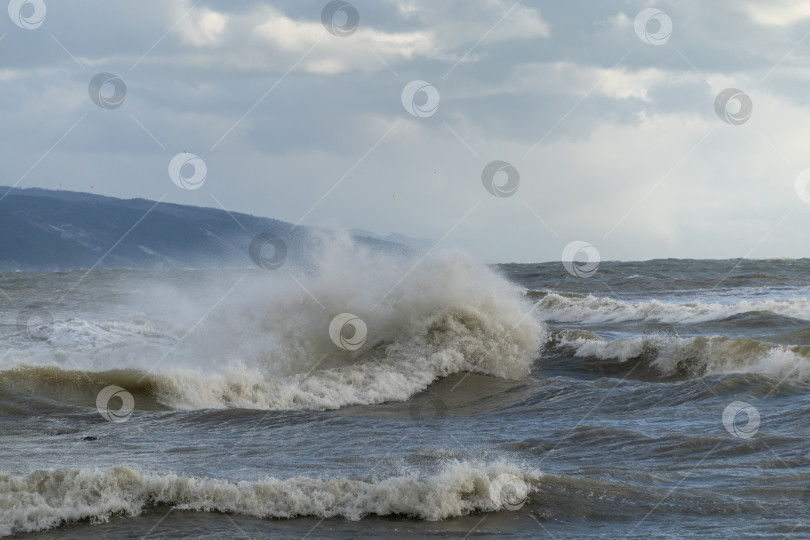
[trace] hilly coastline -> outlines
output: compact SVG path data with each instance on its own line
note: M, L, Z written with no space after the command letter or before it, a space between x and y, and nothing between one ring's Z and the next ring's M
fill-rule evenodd
M251 241L258 234L266 233L284 239L292 259L303 257L307 247L320 240L313 234L324 230L294 225L284 221L215 209L166 203L140 199L122 199L86 193L32 188L27 189L0 187L0 271L63 271L85 268L127 268L150 269L193 268L220 266L239 266L252 264L247 251ZM353 233L354 239L361 244L392 250L404 249L398 243Z

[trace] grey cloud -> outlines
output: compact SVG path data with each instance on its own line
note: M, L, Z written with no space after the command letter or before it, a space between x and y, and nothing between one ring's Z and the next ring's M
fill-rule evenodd
M694 3L665 1L655 4L673 18L673 34L664 46L645 45L634 33L632 19L649 2L527 2L483 38L514 2L468 1L353 2L360 13L360 29L347 39L330 35L320 26L321 1L247 2L200 2L186 21L199 27L172 26L193 3L176 0L117 4L81 0L69 3L49 1L47 20L38 30L21 30L5 17L0 27L0 74L4 184L13 184L40 160L20 185L88 189L114 196L161 198L180 203L216 206L212 194L230 209L297 221L345 174L343 182L307 217L307 223L439 238L478 200L482 204L449 239L491 260L552 260L571 236L598 241L712 126L717 130L601 246L619 259L710 254L690 205L695 186L713 186L700 210L710 211L710 202L722 206L724 256L740 255L750 248L747 236L733 234L735 221L748 223L757 209L745 200L762 201L761 223L778 219L781 206L794 203L792 193L762 187L758 180L766 171L788 187L802 157L794 142L808 114L804 92L808 56L804 47L796 48L760 87L756 84L810 29L810 19L782 27L761 25L733 2ZM167 179L166 167L173 154L187 150L203 157L211 179L197 192L181 192ZM753 95L755 113L745 126L728 126L715 117L714 93L734 84ZM522 182L514 198L494 200L480 185L480 169L495 158L511 162L521 171ZM400 104L401 89L414 78L433 83L442 97L436 114L425 119L412 117ZM86 92L90 79L101 70L118 74L127 84L126 102L119 108L107 111L94 105ZM285 35L265 36L255 29L268 21L292 26ZM213 12L228 18L221 32L200 22ZM522 204L527 203L561 234L557 239ZM42 156L83 115L87 115L46 158ZM51 34L84 65L84 70L52 39ZM726 196L731 177L741 193ZM543 142L527 158L526 151L548 132ZM291 69L319 39L310 56ZM397 126L381 144L379 139L398 121ZM780 237L772 246L791 244Z

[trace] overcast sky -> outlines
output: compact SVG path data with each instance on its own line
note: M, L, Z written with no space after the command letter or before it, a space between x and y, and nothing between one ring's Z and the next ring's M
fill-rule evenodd
M127 2L12 0L0 26L0 83L2 184L65 189L229 209L314 226L401 233L463 247L488 262L559 260L563 249L574 240L592 244L604 260L661 258L810 257L810 204L802 171L810 167L810 4L803 1L622 1L457 0L247 1L132 0ZM168 165L184 151L174 170L196 155L172 181ZM482 174L497 169L487 190Z

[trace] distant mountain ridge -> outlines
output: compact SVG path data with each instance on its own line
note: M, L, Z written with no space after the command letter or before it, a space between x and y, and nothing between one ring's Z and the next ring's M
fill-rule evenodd
M170 268L251 265L247 247L257 234L268 233L280 237L287 245L291 259L302 259L307 247L318 241L316 233L323 231L278 220L216 209L152 201L144 199L123 199L86 193L36 188L0 188L0 232L0 271L68 270L84 268L119 268L164 269ZM385 249L401 250L402 246L382 240L357 236L356 241Z

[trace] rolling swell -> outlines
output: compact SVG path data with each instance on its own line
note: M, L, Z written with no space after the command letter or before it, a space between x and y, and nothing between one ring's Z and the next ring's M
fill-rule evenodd
M17 395L21 392L38 397L40 402L37 407L40 412L47 406L44 402L51 401L56 408L66 404L95 407L97 394L104 387L114 385L122 387L132 394L135 399L136 409L145 410L157 410L166 409L154 398L160 386L159 378L141 370L118 370L98 372L73 370L65 370L58 367L46 366L30 366L0 372L0 388L7 389L10 395ZM8 408L9 412L15 409Z

